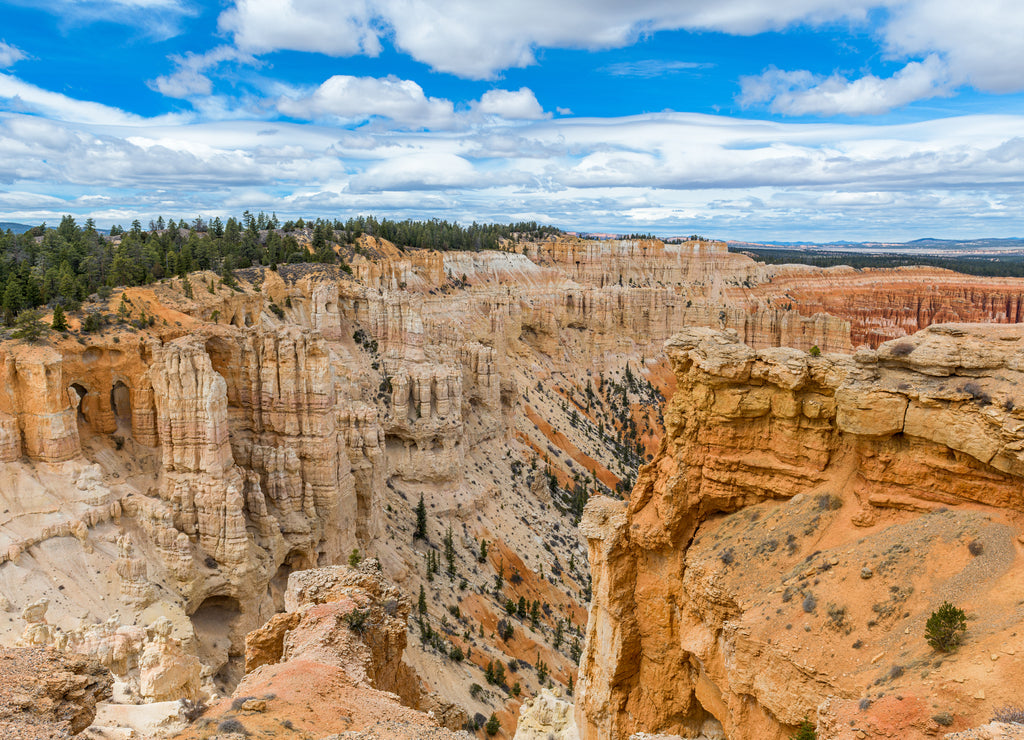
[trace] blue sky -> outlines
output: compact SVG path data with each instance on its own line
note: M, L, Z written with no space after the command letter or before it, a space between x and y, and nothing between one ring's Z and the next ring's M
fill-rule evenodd
M910 239L921 237L1024 236L1024 4L1014 0L642 0L287 0L53 0L0 2L0 219L35 223L69 213L107 225L162 216L177 218L275 210L281 217L356 215L473 220L537 220L571 229L692 233L751 240Z

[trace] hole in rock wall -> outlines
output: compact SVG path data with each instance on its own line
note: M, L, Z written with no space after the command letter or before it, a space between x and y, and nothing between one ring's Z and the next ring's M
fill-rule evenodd
M121 381L116 381L111 390L110 400L111 404L111 408L115 416L119 428L125 425L130 433L132 419L131 396L129 388Z
M292 572L309 569L314 567L307 555L299 551L292 551L286 557L284 561L279 567L268 585L268 595L272 602L275 613L279 613L285 611L284 600L288 578Z
M227 341L219 337L212 337L205 343L205 349L210 359L213 370L223 377L227 385L227 399L229 407L239 407L238 391L234 386L232 369L235 365L232 345Z
M243 311L244 312L237 313L233 316L230 323L235 326L240 328L244 327L248 327L252 325L252 320L249 314Z
M85 413L85 398L88 392L86 388L78 383L73 383L69 388L70 393L69 398L72 406L76 408L77 414L77 421L81 432L83 427L89 427L89 421Z
M190 617L197 642L197 655L202 663L211 669L214 682L220 689L228 693L234 689L244 673L244 635L235 635L235 626L241 613L239 602L234 597L220 595L207 597Z

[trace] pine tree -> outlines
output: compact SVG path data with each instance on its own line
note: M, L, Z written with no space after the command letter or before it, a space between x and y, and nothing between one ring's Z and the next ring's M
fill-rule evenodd
M501 728L501 723L493 712L489 719L485 725L485 731L490 736L494 736Z
M3 296L3 307L5 314L6 324L11 325L19 312L25 305L25 298L22 284L17 275L12 271L8 277Z
M450 579L454 579L456 574L455 561L455 552L452 529L451 525L449 524L444 540L445 556L447 563L447 574Z
M422 492L416 508L416 526L414 532L414 539L427 539L427 514Z
M426 614L427 610L427 606L425 590L423 586L421 585L418 602L418 611L421 616Z
M488 544L485 538L480 543L480 549L479 554L477 559L479 563L485 563L487 559L488 548Z
M543 684L547 678L549 670L547 665L544 661L540 659L539 652L537 661L535 666L539 683Z
M52 319L51 328L58 331L66 331L68 327L67 321L62 306L58 303L54 309Z
M556 623L556 628L553 641L553 646L557 651L562 643L563 639L563 623L562 619L558 619Z
M358 548L353 548L353 549L348 557L348 565L353 568L356 568L362 560L362 557L360 553Z
M35 341L41 338L44 334L50 330L40 319L40 312L37 310L25 310L20 313L15 322L15 329L10 336L16 339L24 339L28 341Z

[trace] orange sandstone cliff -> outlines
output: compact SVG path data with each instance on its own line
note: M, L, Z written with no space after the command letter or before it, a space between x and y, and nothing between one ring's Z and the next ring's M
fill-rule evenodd
M795 349L751 349L729 333L697 328L681 332L665 345L677 378L677 392L665 409L666 436L655 460L643 468L628 504L602 497L589 501L581 527L589 542L594 592L576 702L579 735L587 740L615 740L639 731L736 740L786 739L805 717L816 724L819 738L930 737L986 723L996 707L1018 702L1024 647L1024 581L1020 556L1024 518L1024 413L1020 391L1024 376L1024 328L938 324L912 336L848 356L811 356ZM966 642L951 654L935 652L924 639L924 621L945 600L968 612Z

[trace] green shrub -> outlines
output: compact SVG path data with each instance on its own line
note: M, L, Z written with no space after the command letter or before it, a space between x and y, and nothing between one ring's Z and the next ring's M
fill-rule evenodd
M936 650L948 653L961 643L966 629L966 616L963 610L945 601L930 617L926 623L925 636L928 643Z
M798 727L796 733L791 736L791 740L817 740L817 733L815 729L815 725L805 718Z
M362 633L366 626L366 621L369 615L369 610L358 610L358 609L344 615L343 618L350 630L357 633Z

